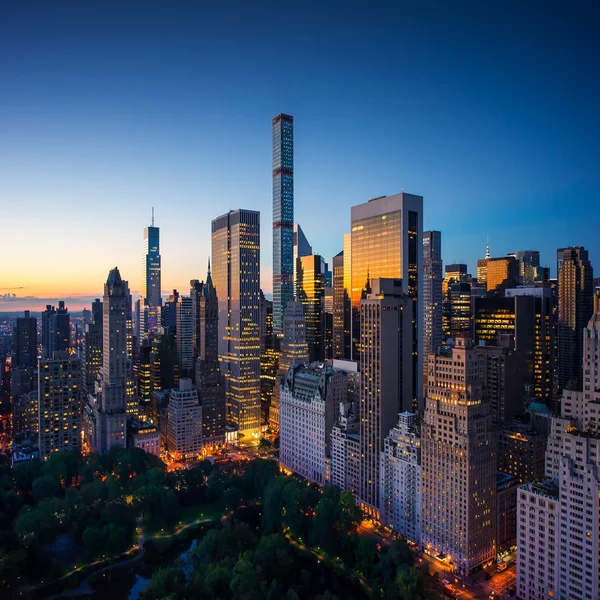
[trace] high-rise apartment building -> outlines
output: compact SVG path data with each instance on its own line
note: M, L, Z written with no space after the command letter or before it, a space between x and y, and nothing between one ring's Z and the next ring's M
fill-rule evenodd
M440 348L442 343L442 279L441 233L437 231L425 231L423 235L423 342L423 356L427 356ZM426 372L426 362L422 361ZM425 376L424 377L424 385L426 385Z
M343 250L333 258L333 358L349 358L350 354L351 332L350 326L351 316L351 310L350 299L344 281L345 262Z
M550 597L567 600L581 600L600 597L600 476L597 463L600 452L600 437L597 432L600 421L600 292L594 296L593 313L582 335L582 350L583 382L581 391L564 389L559 416L552 419L546 454L546 481L532 483L519 489L518 512L519 519L517 580L519 597L537 600Z
M33 369L37 368L37 319L30 316L30 311L26 310L23 317L18 317L16 321L15 340L14 344L15 354L15 366L23 368Z
M283 337L281 341L280 352L278 364L278 372L274 386L269 415L269 426L274 431L279 431L280 421L280 400L281 386L290 368L294 366L309 364L309 352L306 337L306 328L303 305L300 301L291 300L286 307L283 324Z
M347 400L347 382L345 374L337 371L325 363L315 363L308 365L291 367L281 386L280 407L280 464L282 468L298 474L312 482L322 485L326 484L326 462L330 452L330 437L340 403Z
M384 448L384 440L397 422L398 414L411 409L413 405L413 365L412 361L413 335L413 299L403 292L404 286L402 280L378 278L372 280L372 292L360 302L360 401L359 405L360 427L361 473L358 497L365 509L377 516L380 508L380 455Z
M144 248L142 282L142 294L143 316L140 320L140 330L139 334L140 338L146 332L154 333L160 325L160 315L162 302L161 297L161 266L160 243L160 233L159 228L154 226L154 209L152 212L152 224L144 229Z
M390 431L384 442L384 449L381 455L380 477L381 485L381 524L390 528L408 540L420 545L421 538L421 441L416 426L414 413L402 412L399 416L398 424Z
M394 195L372 199L351 209L351 296L353 316L354 357L360 356L360 300L368 293L369 281L374 278L389 278L401 280L403 293L408 295L413 302L412 327L412 407L407 407L413 411L422 408L422 371L419 367L419 358L422 351L422 340L423 244L422 223L423 197L402 192ZM385 436L395 423L390 423Z
M80 450L81 446L82 416L82 371L80 359L70 355L67 351L56 351L51 358L40 359L38 372L39 442L40 460L46 460L54 453Z
M82 379L83 399L86 403L89 395L95 393L95 388L96 382L101 371L103 360L103 322L102 311L97 309L97 307L102 308L102 303L97 299L92 306L97 310L92 310L92 321L86 325L81 348L83 375Z
M95 396L90 397L85 413L85 435L87 443L92 451L103 453L114 447L126 447L127 415L137 415L137 402L135 396L132 374L131 343L132 308L128 282L123 280L117 267L110 271L104 288L103 309L103 360L100 385Z
M167 437L167 448L170 454L177 460L196 459L202 452L202 408L199 402L197 391L190 378L181 378L178 389L171 389L168 406Z
M258 435L261 427L260 394L260 326L259 303L260 281L260 217L259 212L239 209L223 215L212 222L212 255L213 279L218 295L218 350L221 369L226 381L227 405L229 418L245 436Z
M469 338L458 337L455 346L428 357L428 382L426 408L421 430L422 466L422 544L433 555L445 555L445 559L460 577L467 577L496 558L496 553L496 440L492 425L491 407L484 399L483 385L485 372L485 361L472 346Z
M177 299L176 310L176 341L181 373L185 376L191 376L193 369L194 348L193 345L194 340L193 301L191 297L181 296Z
M588 257L588 251L582 247L558 249L560 267L558 273L558 354L557 373L558 395L564 389L570 386L575 388L581 383L582 377L581 367L583 355L582 337L581 333L593 312L593 269Z
M324 303L325 281L325 273L328 267L322 256L313 254L297 258L297 273L296 288L297 300L302 304L304 312L306 339L308 345L310 362L316 362L324 360L325 330Z
M285 114L279 114L272 120L273 150L273 309L274 330L277 335L281 334L285 309L289 300L293 297L293 274L294 270L293 257L294 235L293 225L294 221L294 202L293 117Z
M338 417L332 429L331 435L329 465L326 471L327 484L336 485L342 490L351 490L353 494L357 493L360 486L360 458L359 425L357 410L357 403L349 401L340 404Z

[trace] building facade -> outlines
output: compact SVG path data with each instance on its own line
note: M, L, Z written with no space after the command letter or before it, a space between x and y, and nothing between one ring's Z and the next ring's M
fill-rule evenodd
M17 317L16 324L14 345L15 357L15 367L34 369L37 368L37 319L30 316L30 311L26 310L23 317Z
M195 459L202 454L202 408L199 402L197 391L190 378L181 378L179 388L171 390L168 407L167 438L167 450L175 460Z
M296 285L297 300L302 304L304 312L306 339L309 351L309 362L317 362L325 359L325 321L324 310L325 276L327 265L321 255L308 255L297 258L296 272L297 276Z
M423 357L435 352L442 346L442 283L443 279L442 270L441 235L440 231L425 231L423 235L423 341ZM423 361L425 372L426 370L426 361ZM426 385L425 376L424 377L424 385Z
M160 325L160 317L162 301L161 294L161 266L160 243L160 229L154 226L154 211L152 211L152 225L144 228L144 244L142 286L142 308L138 326L140 339L146 333L154 333Z
M260 323L259 304L260 282L260 217L259 212L239 209L223 215L212 222L212 275L215 287L218 292L218 348L221 371L225 378L228 417L245 436L256 437L260 434L261 422L260 387Z
M428 367L428 382L426 408L421 429L422 467L422 543L428 552L447 561L459 577L466 578L496 558L496 439L492 427L491 406L484 400L483 387L485 371L484 359L473 348L469 338L459 338L454 348L429 356Z
M288 301L293 297L293 274L294 270L293 257L294 233L293 229L294 221L294 166L293 155L294 121L292 115L278 114L272 121L273 163L273 294L273 317L275 334L282 333L283 318Z

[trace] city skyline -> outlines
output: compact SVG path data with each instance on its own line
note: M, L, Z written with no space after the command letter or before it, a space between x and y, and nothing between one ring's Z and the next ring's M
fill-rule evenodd
M251 27L230 23L218 8L203 14L198 7L182 7L176 23L151 5L142 14L123 7L118 19L107 20L99 7L80 6L66 17L40 4L34 21L18 6L10 6L0 46L11 60L1 68L4 111L0 114L0 168L3 174L0 203L7 208L2 237L12 256L0 268L0 311L32 309L64 298L74 311L90 301L77 303L77 296L100 297L106 271L117 265L131 283L134 298L141 294L139 240L154 205L160 229L164 296L202 274L209 254L210 222L217 216L240 205L262 212L264 224L272 220L272 169L271 118L282 111L295 117L295 219L327 262L341 250L350 220L350 207L377 196L405 190L425 197L424 228L443 232L443 263L466 262L472 274L489 235L492 256L536 248L555 276L553 255L558 247L581 245L589 250L591 263L599 262L600 243L594 233L600 179L597 172L595 142L600 127L594 107L599 87L589 46L593 33L584 8L564 13L555 7L521 7L515 12L490 6L470 8L471 20L440 6L435 18L416 7L395 7L384 23L375 9L322 7L322 19L313 19L302 9L292 16L304 36L288 35L286 27L272 27L290 17L290 7L275 15L259 8L239 6ZM61 234L53 239L55 251L68 258L68 270L55 261L43 264L36 256L57 226ZM262 289L271 293L271 231L263 227ZM102 57L93 50L108 33L114 43ZM403 45L394 44L395 16L402 20ZM29 237L40 242L27 244L18 226L26 213ZM275 48L286 69L273 74ZM23 302L1 298L7 293L27 298Z

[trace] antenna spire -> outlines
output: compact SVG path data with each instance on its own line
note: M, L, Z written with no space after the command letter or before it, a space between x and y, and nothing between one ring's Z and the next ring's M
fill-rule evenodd
M486 236L486 254L485 258L487 259L491 258L491 256L489 248L489 236Z
M154 227L154 207L152 207L152 227Z

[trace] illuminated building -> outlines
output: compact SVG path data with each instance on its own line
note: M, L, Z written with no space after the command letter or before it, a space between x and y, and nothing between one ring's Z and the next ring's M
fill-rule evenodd
M146 333L154 333L160 325L160 317L162 300L161 297L161 266L160 243L160 232L159 228L154 226L154 209L152 209L152 224L144 229L144 249L142 283L142 301L144 316L139 322L144 326L139 329L139 339Z
M496 558L496 440L492 425L491 406L483 399L485 366L484 360L472 346L469 338L459 336L454 347L429 356L426 408L421 428L422 470L422 543L429 553L445 559L463 579Z
M142 341L139 351L138 384L138 397L140 402L148 402L150 399L152 389L151 382L151 352L152 348L150 340L146 337Z
M351 332L350 329L351 313L350 298L344 281L345 267L344 251L333 257L333 330L332 334L333 340L333 358L350 358L350 353Z
M280 345L280 341L278 337L274 335L273 328L273 306L272 301L267 300L261 289L260 294L260 336L261 358L261 418L263 423L269 423L269 413L272 401L279 365Z
M423 235L423 342L423 357L438 350L442 343L442 268L441 245L441 233L437 231L425 231ZM423 361L424 368L426 372L426 361Z
M228 416L246 438L259 435L261 426L260 393L260 325L259 302L260 280L260 217L259 212L239 209L223 215L212 222L212 257L213 279L218 295L218 346L220 366L226 382ZM274 328L276 327L275 300L274 301ZM279 294L279 303L283 301L284 296ZM291 263L289 271L291 277Z
M128 443L130 448L139 448L150 454L160 457L160 433L156 426L136 420L132 420L128 426Z
M347 383L345 373L336 371L326 363L314 363L309 366L304 365L291 367L281 386L280 405L280 466L298 474L312 482L322 485L326 484L326 459L330 453L330 437L340 403L347 400Z
M299 301L291 300L287 305L283 323L283 337L281 341L277 379L273 391L269 413L269 426L275 432L279 431L280 394L282 381L292 366L307 364L309 360L308 346L306 340L306 328L303 307Z
M381 516L380 521L383 526L388 527L405 538L420 545L421 538L421 442L415 423L415 417L413 413L404 412L399 415L398 424L390 431L384 442L384 449L381 455L381 468L380 472L381 480Z
M325 360L331 360L333 357L333 287L329 287L325 286L324 293L322 310L323 330L323 355ZM331 271L326 273L326 282L327 280L327 273L331 274Z
M486 245L486 252L485 259L479 259L477 262L477 281L478 285L487 287L487 262L491 257L489 246L489 242Z
M450 284L457 283L468 282L470 277L467 273L467 264L448 264L444 270L444 278L442 284L442 295L445 297Z
M310 362L322 361L324 357L324 324L323 308L324 298L324 278L327 265L321 255L310 255L297 258L297 279L296 283L297 299L302 304L304 311L306 341L308 345Z
M176 460L195 459L202 453L202 408L199 402L197 391L190 378L181 378L179 388L171 390L168 406L167 439L167 449L171 456Z
M132 315L131 298L127 281L122 279L117 267L110 271L104 288L103 309L103 361L100 380L95 395L90 396L85 411L85 423L84 430L88 446L92 451L104 453L115 447L126 447L126 429L127 415L137 415L137 403L134 392L131 353L132 349L131 330Z
M543 485L537 482L524 486L519 490L518 511L519 516L517 581L519 597L537 600L549 597L579 600L600 597L600 476L597 463L600 450L600 296L599 292L595 296L592 315L582 335L582 363L584 378L581 390L563 390L559 417L553 417L547 446L545 472L548 479ZM572 260L567 256L564 261Z
M294 297L297 297L297 271L298 259L301 257L313 255L312 247L308 241L300 225L296 223L293 227L294 236L293 253L293 283Z
M16 327L14 344L15 358L15 366L33 369L37 368L37 319L34 317L30 317L30 311L26 310L23 317L18 317L16 321Z
M380 506L380 455L384 448L384 439L397 422L398 414L412 408L413 376L412 345L413 341L412 320L413 301L403 290L402 280L377 278L372 280L372 293L360 302L360 400L359 405L360 427L361 471L359 492L358 496L365 509L377 516Z
M519 263L513 256L495 258L486 258L486 283L488 292L497 290L500 288L505 288L516 287L519 283L520 278Z
M12 419L12 427L14 436L28 432L37 434L39 430L38 392L37 389L29 392L22 393L17 396L13 396Z
M474 340L476 344L483 342L491 345L495 344L498 338L498 334L515 334L515 299L496 296L487 297L475 298L473 302L473 326Z
M514 421L505 426L499 433L498 450L498 467L500 471L517 477L522 484L527 483L544 476L545 455L547 436L535 429L531 424Z
M294 221L293 138L293 117L285 114L279 114L272 120L273 152L273 309L274 330L277 335L282 334L283 318L288 301L292 299L294 282L293 278L294 266L293 256L294 236L293 225ZM217 289L223 289L218 282Z
M199 399L202 409L202 445L206 452L211 448L222 446L225 442L226 414L225 382L219 366L218 355L218 326L219 316L217 291L213 285L209 262L209 267L205 283L203 283L197 305L199 326L198 351L195 375Z
M588 258L588 251L581 247L558 249L559 260L558 283L558 371L557 375L558 393L570 386L575 388L581 382L582 376L581 367L583 355L582 337L581 333L593 312L593 269Z
M78 451L81 447L82 413L81 383L82 377L81 363L79 359L71 355L66 351L54 352L52 358L40 359L38 373L38 392L39 424L38 428L40 460L46 460L55 452Z
M444 341L470 332L472 325L471 296L471 284L467 282L452 282L447 286L442 309L443 337Z
M58 309L50 305L46 305L46 310L42 312L42 355L45 357L51 357L54 352L68 350L70 347L70 318L68 310L65 306L65 302L61 300L59 303Z
M99 306L100 310L92 310L92 321L85 326L85 331L83 336L81 354L82 358L83 372L82 384L83 392L83 398L87 399L89 395L95 393L95 384L101 371L103 360L103 342L102 303L97 299L92 308Z
M422 370L419 366L419 357L422 350L422 316L423 270L422 266L423 254L422 223L423 197L401 192L391 196L377 198L351 208L351 296L353 315L354 358L360 356L360 302L373 278L388 278L401 280L403 293L408 295L413 302L412 319L412 407L408 407L412 412L422 408ZM384 434L385 436L395 423L391 422ZM400 411L395 410L394 421Z

